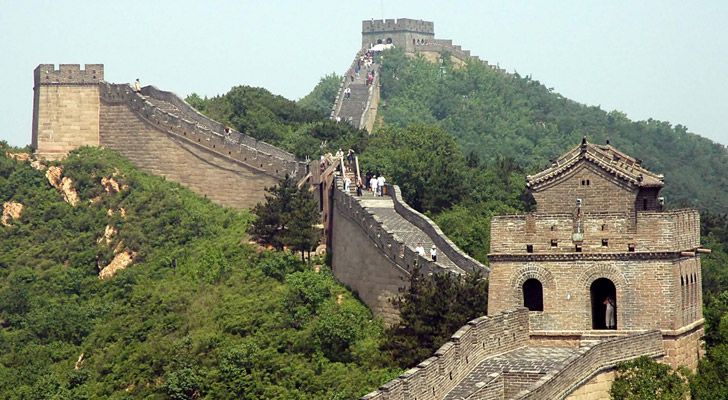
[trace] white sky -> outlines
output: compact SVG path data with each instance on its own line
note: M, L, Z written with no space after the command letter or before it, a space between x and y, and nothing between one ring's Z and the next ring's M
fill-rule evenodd
M410 18L434 21L436 37L453 40L480 57L522 75L529 75L571 99L607 110L618 109L634 119L653 118L687 126L693 132L728 145L728 82L724 74L728 72L728 1L594 1L590 0L528 1L340 1L326 0L304 1L74 1L0 0L0 81L5 95L0 96L0 138L18 146L30 143L31 136L33 69L40 63L104 63L107 82L129 82L138 77L143 82L184 96L192 92L210 96L223 93L236 85L261 86L293 100L306 95L324 74L345 71L360 44L361 20L373 18Z

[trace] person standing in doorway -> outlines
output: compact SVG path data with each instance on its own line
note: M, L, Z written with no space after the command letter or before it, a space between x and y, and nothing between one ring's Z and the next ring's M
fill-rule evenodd
M607 329L616 329L615 316L615 304L611 297L607 296L603 303L606 309L605 312L605 323Z

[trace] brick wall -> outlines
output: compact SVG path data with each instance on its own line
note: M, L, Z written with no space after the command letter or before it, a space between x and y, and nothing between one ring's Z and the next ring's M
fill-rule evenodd
M599 373L610 369L620 362L629 360L642 356L659 357L664 354L661 334L657 331L653 331L620 338L606 340L596 344L581 356L571 361L563 368L554 374L544 376L537 387L529 391L524 391L519 394L519 398L531 400L550 399L561 399L578 389Z
M528 345L528 317L525 308L492 316L484 316L471 321L452 336L451 340L442 346L434 355L414 368L407 371L398 378L384 385L378 390L361 398L368 400L407 400L411 399L426 400L441 399L465 377L475 366L488 357ZM503 379L491 376L492 380L473 394L470 399L492 399L501 398L504 390Z
M502 261L492 262L489 283L489 312L497 312L524 305L522 286L527 279L536 278L543 284L543 312L532 311L532 326L533 330L587 332L592 329L591 283L600 278L607 278L616 286L617 328L621 330L658 329L673 330L684 326L679 278L674 273L680 263L689 263L692 258L670 259L619 259L591 260L585 256L581 259L557 261Z
M637 189L629 186L620 179L608 174L600 168L588 162L583 161L562 176L532 192L537 204L537 212L542 213L556 213L571 212L576 208L576 198L582 199L582 213L599 212L620 212L630 214L635 211L635 203L637 195Z

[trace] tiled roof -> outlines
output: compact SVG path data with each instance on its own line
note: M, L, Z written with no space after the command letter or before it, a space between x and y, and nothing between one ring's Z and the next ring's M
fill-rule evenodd
M529 188L535 188L552 179L562 175L570 170L584 160L592 163L612 175L638 187L664 187L664 176L652 173L640 165L642 161L621 152L609 144L603 145L592 144L583 139L581 144L575 147L560 157L548 168L534 175L527 176L527 184Z

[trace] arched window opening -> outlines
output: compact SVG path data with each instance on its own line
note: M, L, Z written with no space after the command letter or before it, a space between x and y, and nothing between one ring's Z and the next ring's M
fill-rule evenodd
M532 278L525 281L522 287L524 307L528 308L530 312L531 311L543 311L543 288L541 282L536 279Z
M616 289L614 283L610 280L606 278L599 278L592 283L590 289L592 309L592 329L617 329L617 304Z

